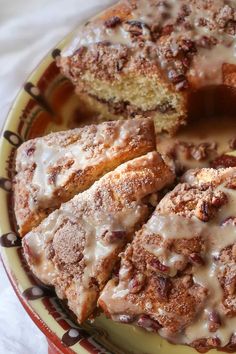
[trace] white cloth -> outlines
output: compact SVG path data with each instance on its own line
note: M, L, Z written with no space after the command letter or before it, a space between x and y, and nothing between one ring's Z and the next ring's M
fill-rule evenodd
M0 0L0 131L2 127L8 111L16 95L26 78L37 65L47 52L52 48L68 33L77 26L80 21L86 19L116 1L108 0L14 0ZM0 260L0 353L9 354L47 354L47 345L44 337L30 319L18 300L7 279Z

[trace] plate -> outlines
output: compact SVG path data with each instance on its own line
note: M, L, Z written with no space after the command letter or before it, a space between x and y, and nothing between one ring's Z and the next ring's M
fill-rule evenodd
M46 288L32 276L22 254L21 241L17 234L16 222L13 209L12 180L14 176L14 158L17 148L22 142L34 137L40 136L52 131L59 131L80 124L78 117L84 116L89 120L84 111L80 99L74 93L72 84L61 75L56 65L56 59L62 49L71 38L70 35L48 54L27 80L17 97L8 115L2 134L0 144L0 194L1 206L0 235L1 253L4 266L12 285L22 304L31 318L46 336L52 344L52 352L60 353L101 354L192 354L197 353L194 349L180 345L173 345L155 334L146 332L133 326L115 323L101 315L92 323L88 322L81 327L75 323L65 307L50 289ZM216 353L216 350L210 350L211 354Z

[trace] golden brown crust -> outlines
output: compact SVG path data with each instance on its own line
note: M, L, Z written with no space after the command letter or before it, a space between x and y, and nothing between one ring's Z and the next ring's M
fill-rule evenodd
M174 175L165 164L157 152L153 152L125 163L112 172L108 173L98 181L88 190L76 196L70 201L64 204L57 210L51 214L36 228L25 236L23 240L24 253L33 273L43 282L54 286L59 297L68 300L69 307L76 313L79 322L84 321L94 309L98 295L110 275L119 253L130 239L133 233L146 219L150 212L147 196L173 182Z
M45 137L31 140L23 144L18 150L16 161L16 169L17 173L14 186L15 198L15 211L20 233L22 236L31 229L36 226L53 210L59 207L61 203L67 201L77 193L86 189L103 174L113 169L120 164L128 160L144 154L155 149L155 139L153 123L151 120L136 119L131 121L109 122L101 124L97 126L93 125L65 132L53 133ZM49 155L51 160L47 161Z

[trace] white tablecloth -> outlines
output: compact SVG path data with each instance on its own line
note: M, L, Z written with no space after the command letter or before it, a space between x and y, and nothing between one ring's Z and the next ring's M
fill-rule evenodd
M116 1L113 0L15 0L0 0L0 128L2 127L8 111L16 95L27 76L37 65L45 54L61 39L78 24L80 20L87 18L103 8ZM14 293L4 272L1 260L0 263L0 354L47 354L47 345L44 337L25 312Z

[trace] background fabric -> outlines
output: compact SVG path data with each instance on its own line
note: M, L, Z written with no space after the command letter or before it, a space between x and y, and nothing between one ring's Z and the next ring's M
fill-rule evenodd
M82 21L116 1L109 0L0 0L0 131L4 123L8 111L13 102L16 95L26 78L37 65L48 51L52 48L68 33L73 29ZM47 354L47 346L46 341L43 335L33 323L24 310L13 291L7 278L0 259L0 353L9 354Z

